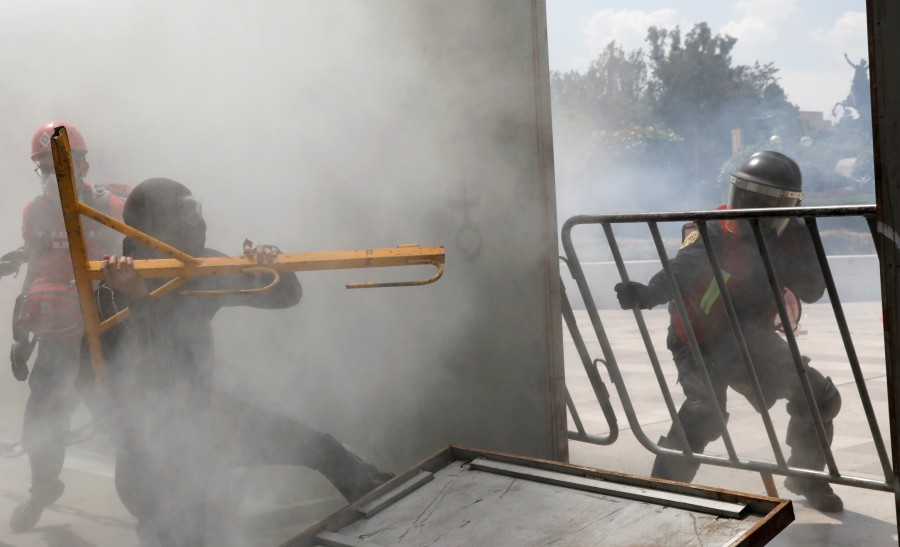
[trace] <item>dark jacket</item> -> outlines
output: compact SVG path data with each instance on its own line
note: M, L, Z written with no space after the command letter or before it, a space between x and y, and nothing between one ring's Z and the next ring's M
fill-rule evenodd
M302 291L297 275L283 272L279 283L270 291L258 294L243 294L223 296L180 296L178 292L191 291L230 290L260 287L268 284L272 277L264 273L251 273L238 276L207 276L191 280L172 293L156 301L147 297L133 301L102 283L96 290L95 297L101 320L105 320L126 308L130 308L130 318L101 334L101 343L110 393L135 390L162 389L181 383L198 385L209 385L212 362L213 344L211 320L222 307L243 306L267 309L288 308L299 303ZM210 249L204 249L200 257L218 257L226 255ZM90 357L86 349L82 353L82 361L89 365ZM150 290L162 284L162 280L153 280Z
M253 273L240 276L212 276L197 278L184 284L181 288L157 300L146 297L133 301L102 283L94 293L102 321L129 307L130 317L100 335L105 369L105 389L102 394L94 390L90 356L83 341L80 384L97 417L108 422L115 441L117 454L116 487L123 504L138 519L139 527L153 530L162 544L176 546L202 545L208 479L229 460L222 449L231 449L225 437L244 420L263 415L262 424L281 424L255 408L239 405L231 425L217 427L212 380L213 343L211 321L218 310L227 306L246 306L269 309L286 308L297 304L301 297L301 287L295 274L281 274L280 283L269 292L223 296L183 296L180 291L232 290L259 287L270 282L270 275ZM205 249L198 256L223 256L215 251Z
M736 233L726 229L724 223L712 222L707 224L710 244L716 255L738 318L743 330L754 329L773 331L777 308L767 275L750 226L744 221L739 221ZM689 316L691 324L699 342L715 341L724 337L731 340L730 329L721 294L715 280L703 241L698 232L688 232L676 257L670 260L670 266ZM808 303L817 301L824 294L825 284L809 234L800 219L791 219L781 237L768 237L766 243L780 290L789 289L801 300ZM671 301L674 297L668 277L662 269L648 283L654 306ZM670 304L672 324L680 340L686 341L680 316L674 304Z

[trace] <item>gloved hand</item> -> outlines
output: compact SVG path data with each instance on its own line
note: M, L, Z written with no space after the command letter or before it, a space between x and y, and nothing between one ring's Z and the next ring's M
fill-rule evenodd
M29 372L27 362L32 352L33 344L26 342L14 342L11 348L10 353L11 366L14 377L19 381L24 381L28 378Z
M27 260L26 252L24 246L19 248L0 256L0 261L7 262L16 262L21 263Z
M13 274L17 274L22 264L27 261L27 256L23 247L7 253L0 257L0 277Z
M651 294L649 288L642 283L631 281L615 284L614 290L616 291L619 304L622 309L632 309L636 303L642 309L651 309L655 303L651 301Z
M26 340L21 342L13 342L12 348L9 348L9 360L12 365L13 376L19 381L23 382L28 379L28 359L31 358L31 354L34 349L35 340Z

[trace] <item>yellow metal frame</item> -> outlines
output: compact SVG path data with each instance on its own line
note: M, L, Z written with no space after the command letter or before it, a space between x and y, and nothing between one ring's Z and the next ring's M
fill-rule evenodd
M92 365L98 387L102 389L104 384L104 367L99 339L102 332L128 317L127 308L102 322L93 298L93 281L102 279L102 262L89 260L83 234L82 215L140 242L172 258L134 261L134 269L139 276L147 278L172 278L149 296L156 299L166 295L193 278L209 275L237 275L249 272L264 271L273 274L273 281L264 287L235 291L242 293L270 291L279 281L281 272L309 271L424 265L432 265L438 270L432 278L410 281L348 284L346 288L363 288L417 286L433 283L442 277L445 258L443 246L422 247L418 245L401 245L395 248L381 248L360 250L281 254L274 257L272 263L258 264L255 259L246 256L197 258L156 239L80 202L78 198L70 147L65 126L56 127L50 142L76 283ZM185 291L178 294L184 296L234 294L234 291Z

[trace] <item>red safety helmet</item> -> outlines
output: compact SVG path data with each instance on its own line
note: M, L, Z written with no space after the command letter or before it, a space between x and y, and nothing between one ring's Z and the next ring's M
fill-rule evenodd
M50 121L37 129L32 138L31 147L31 159L35 160L42 154L51 152L50 144L54 131L56 127L65 126L68 134L70 149L75 152L87 153L87 148L83 137L79 131L73 126L61 121Z

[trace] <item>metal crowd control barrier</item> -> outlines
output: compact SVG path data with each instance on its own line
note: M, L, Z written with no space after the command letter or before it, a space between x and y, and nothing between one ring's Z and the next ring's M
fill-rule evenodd
M668 454L698 462L759 472L771 493L773 486L771 474L824 479L833 483L884 491L894 492L892 467L877 421L819 232L817 219L824 217L863 217L874 235L876 206L841 206L830 207L726 210L693 212L576 216L566 221L561 234L565 255L564 261L577 285L603 355L602 360L615 387L629 425L638 441L653 454ZM884 481L842 474L836 463L806 373L794 333L787 327L784 332L803 391L819 443L826 459L826 471L794 467L787 464L768 409L762 404L759 409L776 463L741 458L737 453L727 428L726 418L717 404L716 409L727 456L692 452L689 447L682 451L660 446L643 432L572 241L572 230L577 226L599 224L602 228L622 281L628 281L629 277L612 228L613 224L647 224L663 267L673 288L673 303L684 324L690 348L711 399L717 401L706 365L703 359L669 263L668 254L659 231L659 223L694 221L699 230L742 362L757 400L764 401L756 373L714 249L708 245L707 223L735 219L745 219L751 226L781 323L788 326L790 322L765 240L760 227L760 218L801 218L809 232L825 282L827 292L884 476ZM567 400L577 431L569 431L569 438L597 444L611 444L618 435L618 429L605 387L599 377L575 321L571 306L563 288L562 305L564 318L610 427L610 433L606 436L586 434L571 398ZM634 316L675 431L683 447L688 447L684 430L643 315L636 305Z

